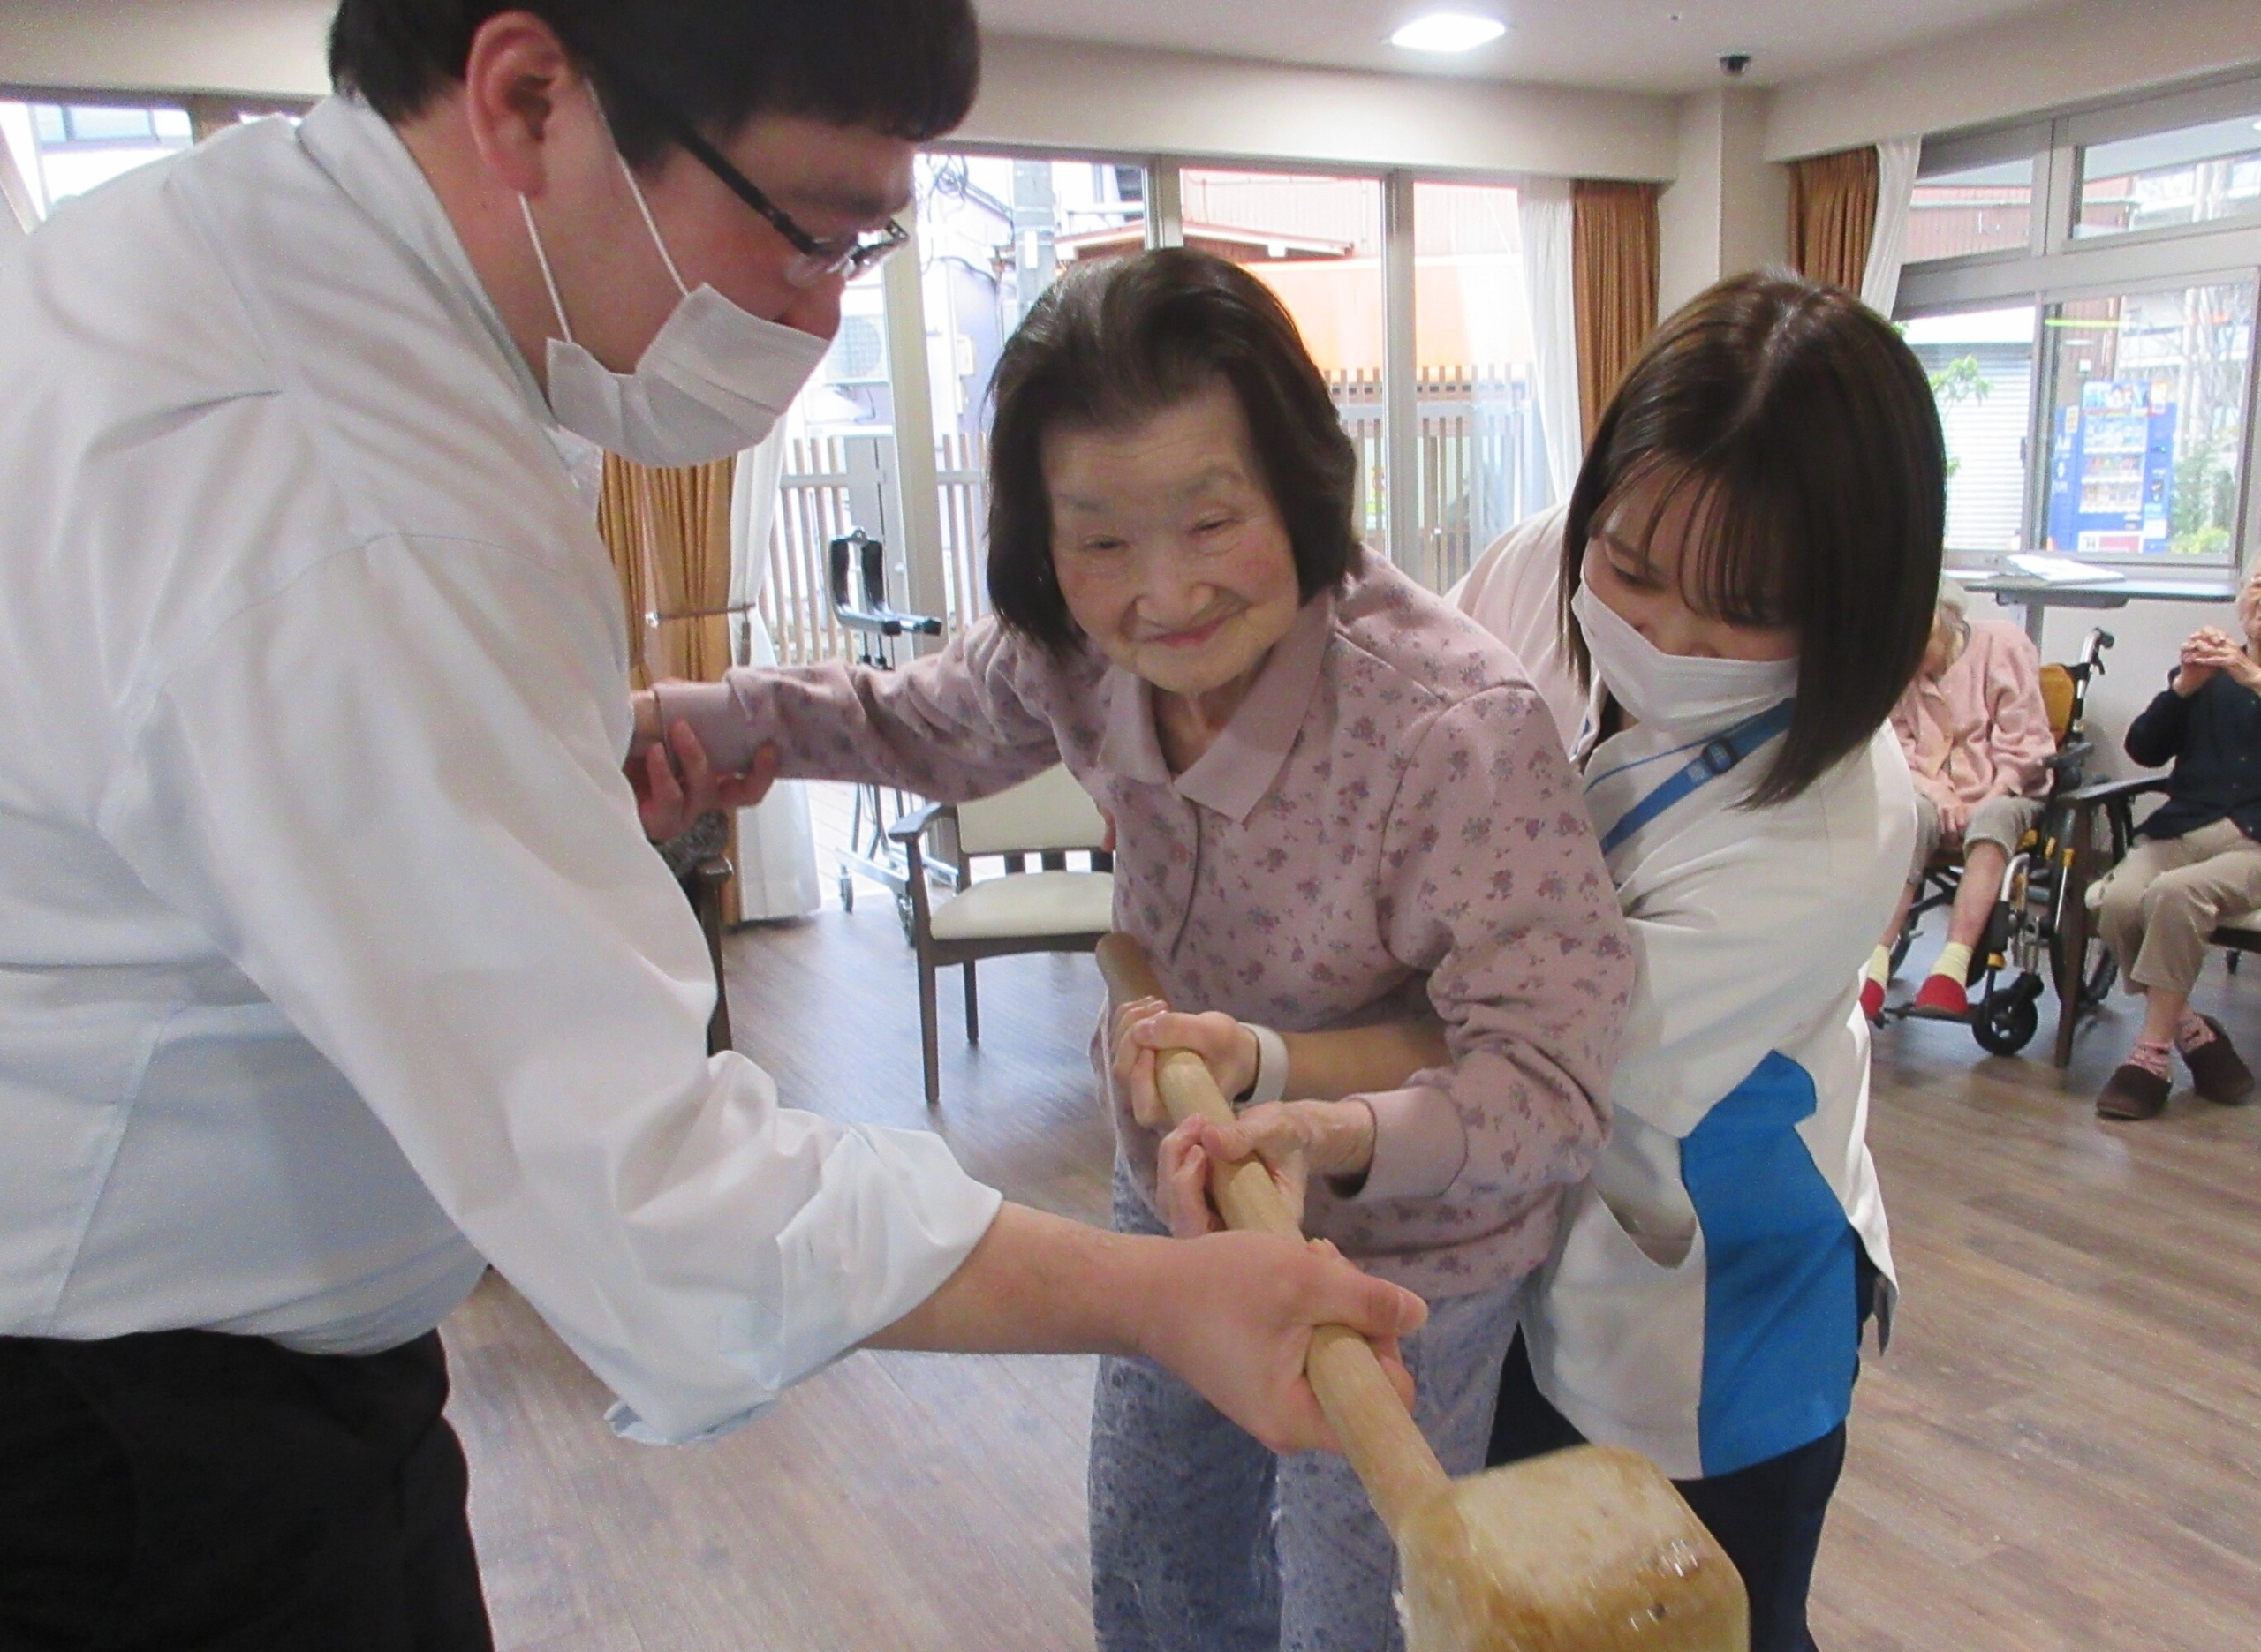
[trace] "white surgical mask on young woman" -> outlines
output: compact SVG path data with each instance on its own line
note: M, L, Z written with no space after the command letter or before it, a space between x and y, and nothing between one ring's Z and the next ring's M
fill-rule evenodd
M1570 607L1582 630L1594 671L1612 698L1632 720L1667 734L1699 734L1729 727L1794 695L1797 682L1797 659L1762 661L1665 654L1581 582L1572 597Z
M563 427L630 460L660 468L707 464L755 446L767 435L828 351L827 340L751 314L705 283L694 292L686 287L658 231L633 170L620 158L621 167L659 256L682 298L630 373L614 373L573 339L528 200L521 195L521 208L562 335L548 341L548 394L552 411Z

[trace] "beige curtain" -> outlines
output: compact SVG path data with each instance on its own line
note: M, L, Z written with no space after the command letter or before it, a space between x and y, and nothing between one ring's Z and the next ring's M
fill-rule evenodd
M1652 183L1578 180L1572 188L1572 277L1581 418L1584 439L1589 442L1617 387L1642 350L1657 322L1660 244L1657 185Z
M631 679L640 688L656 678L715 679L731 664L728 616L731 572L730 507L735 458L701 466L661 471L607 456L598 521L619 578L631 641Z
M702 466L662 470L606 456L598 523L620 583L630 644L631 683L640 689L656 679L715 680L731 664L728 614L731 577L731 505L735 457ZM739 893L735 877L723 893L724 923L739 922ZM730 853L736 858L736 816L732 816Z
M1872 146L1793 162L1788 228L1790 257L1796 268L1807 277L1861 293L1877 218L1879 187L1879 152Z

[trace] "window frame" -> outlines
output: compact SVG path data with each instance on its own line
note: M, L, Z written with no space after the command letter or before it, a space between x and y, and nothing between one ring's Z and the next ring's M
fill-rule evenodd
M2023 303L2036 306L2038 329L2066 303L2220 283L2252 283L2261 308L2261 213L2078 238L2074 234L2083 151L2088 145L2159 132L2261 108L2261 78L2248 72L2161 94L1924 140L1918 177L2014 160L2029 152L2035 161L2034 228L2030 245L1909 264L1902 271L1894 318L1903 321ZM2156 556L2078 558L2095 567L2203 578L2245 570L2261 555L2261 337L2249 339L2242 463L2228 558L2165 562ZM2045 329L2036 340L2035 387L2027 434L2027 471L2021 539L2028 549L2038 548L2046 522L2055 369ZM1992 572L2007 551L1964 567Z
M2261 226L2261 205L2224 219L2080 238L2074 231L2081 204L2081 162L2087 149L2099 144L2159 134L2193 125L2244 117L2261 121L2261 78L2245 77L2129 104L2116 105L2065 117L2055 123L2054 141L2070 151L2061 227L2064 246L2085 246L2102 242L2144 245L2177 240L2218 225L2232 228ZM2256 147L2261 149L2261 132L2256 132Z
M1137 168L1143 170L1146 245L1150 248L1183 245L1183 174L1187 169L1356 181L1377 185L1381 192L1385 360L1384 513L1392 558L1418 577L1419 486L1393 487L1392 476L1418 474L1418 420L1415 322L1413 194L1416 183L1528 188L1530 173L1496 169L1392 169L1248 155L1193 155L1113 149L975 142L941 142L924 148L931 155ZM914 211L904 220L913 234L910 250L881 267L885 287L889 382L896 415L893 484L900 501L904 553L897 562L914 609L939 613L944 606L946 554L937 507L931 393L921 343L926 328L919 244L922 228ZM941 645L922 638L920 652ZM1410 547L1415 562L1403 562Z

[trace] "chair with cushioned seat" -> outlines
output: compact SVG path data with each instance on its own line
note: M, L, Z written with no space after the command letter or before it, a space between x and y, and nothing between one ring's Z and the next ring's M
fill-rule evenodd
M976 965L981 959L1037 952L1090 952L1111 926L1113 883L1105 820L1092 799L1062 766L991 797L959 805L929 804L898 819L888 834L906 856L911 934L918 970L926 1098L930 1107L940 1103L936 970L962 965L968 1042L979 1042ZM954 821L960 892L937 904L929 887L924 842L930 830ZM1003 856L1006 874L973 883L967 871L974 856ZM1090 855L1092 870L1070 870L1066 858L1074 852ZM1026 869L1031 856L1037 857L1038 870Z
M2065 800L2075 812L2074 841L2103 845L2099 852L2081 856L2073 871L2077 880L2073 904L2078 924L2073 946L2098 953L2103 948L2095 921L2105 878L2136 842L2136 799L2167 790L2167 775L2156 774L2099 782L2068 793ZM2227 969L2235 974L2242 954L2261 953L2261 910L2224 916L2208 936L2209 943L2228 950ZM2060 1067L2068 1066L2079 1015L2060 1013L2054 1062Z

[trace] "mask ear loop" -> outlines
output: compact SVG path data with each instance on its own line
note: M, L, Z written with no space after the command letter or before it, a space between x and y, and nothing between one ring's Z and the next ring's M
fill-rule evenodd
M518 198L522 214L550 302L564 343L572 345L575 342L563 308L560 295L538 230L534 223L528 199L521 193Z
M600 124L615 150L616 158L662 261L682 298L689 298L690 291L660 233L639 182L620 149L593 84L585 80L585 85Z

